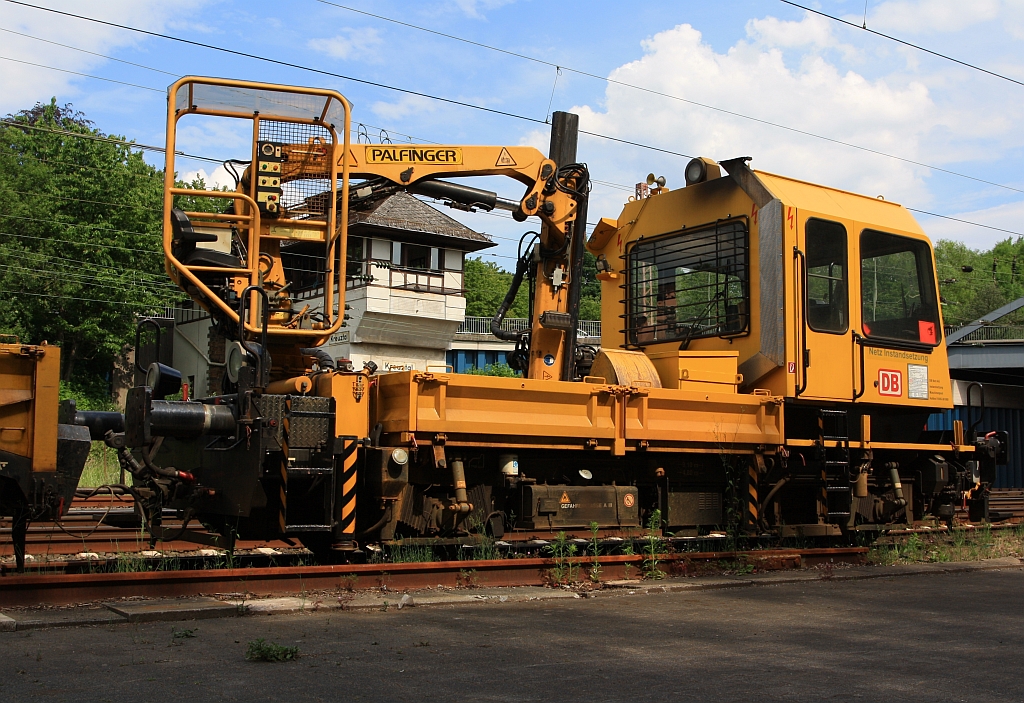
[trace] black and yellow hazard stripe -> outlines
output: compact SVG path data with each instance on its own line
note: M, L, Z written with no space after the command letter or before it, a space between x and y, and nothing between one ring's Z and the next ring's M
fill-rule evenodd
M358 449L359 441L357 437L345 437L337 438L343 442L342 453L336 457L335 471L337 472L340 464L340 473L336 473L336 480L341 490L336 492L338 504L334 513L338 516L338 523L334 533L353 534L356 530L356 506Z
M748 467L746 499L747 502L744 527L747 532L757 532L759 524L759 502L758 493L759 473L757 464L752 462Z
M280 491L280 499L279 524L282 533L286 532L287 520L287 497L288 475L288 465L289 451L288 438L290 426L290 420L288 414L291 409L291 399L290 397L285 400L285 411L282 421L282 436L280 442L282 453L281 471L282 479L282 483Z

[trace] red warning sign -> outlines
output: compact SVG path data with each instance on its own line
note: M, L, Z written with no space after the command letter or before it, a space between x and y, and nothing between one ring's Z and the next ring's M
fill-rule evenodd
M635 502L635 495L631 493L626 493L623 498L623 503L625 507L630 508L634 506Z

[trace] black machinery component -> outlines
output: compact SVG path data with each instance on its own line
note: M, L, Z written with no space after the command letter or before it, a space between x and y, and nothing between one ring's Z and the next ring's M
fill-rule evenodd
M409 192L445 201L448 205L457 209L469 211L478 209L488 211L499 209L515 212L520 210L520 203L499 197L494 192L440 180L424 180L406 187Z
M522 485L520 520L515 527L529 529L559 529L571 527L584 528L595 522L602 527L620 528L640 526L638 489L633 486L598 486L534 485Z
M84 426L88 428L92 441L100 441L104 439L108 430L117 433L124 432L124 414L114 411L87 411L77 410L75 399L69 399L61 402L58 412L58 423L63 424Z
M125 424L127 447L143 447L156 437L192 438L207 435L218 435L227 436L235 433L238 419L233 405L219 405L190 401L177 401L155 400L150 387L137 387L129 390L126 402Z

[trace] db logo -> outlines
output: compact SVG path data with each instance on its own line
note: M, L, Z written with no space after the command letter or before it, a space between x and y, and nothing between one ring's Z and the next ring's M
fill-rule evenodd
M878 390L880 395L885 396L902 396L902 372L893 370L879 370Z

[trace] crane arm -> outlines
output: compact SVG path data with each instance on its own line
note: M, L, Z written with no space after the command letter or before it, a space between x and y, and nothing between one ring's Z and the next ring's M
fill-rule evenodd
M518 221L537 214L547 226L542 236L546 247L559 248L566 235L566 223L573 220L577 205L576 200L566 191L558 188L556 163L531 146L404 145L382 144L351 144L347 152L339 143L334 159L336 172L340 177L347 162L349 179L383 178L412 192L462 202L476 195L483 197L485 202L475 203L489 210L498 205L511 210ZM312 141L306 144L282 144L281 184L323 173L330 148L327 144ZM449 183L436 183L444 177L506 176L527 186L516 208L493 193ZM459 199L459 188L464 199Z

